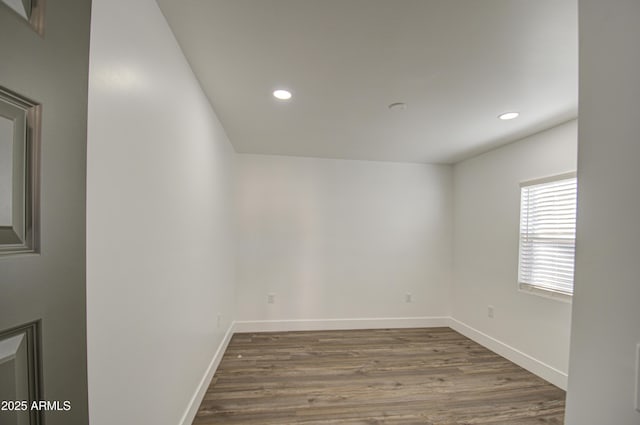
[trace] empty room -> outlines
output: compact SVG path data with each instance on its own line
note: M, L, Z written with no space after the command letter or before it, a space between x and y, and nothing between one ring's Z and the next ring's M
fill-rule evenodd
M640 229L636 218L640 216L640 117L640 3L635 0L37 0L0 0L0 297L0 425L214 425L414 424L437 425L640 425Z

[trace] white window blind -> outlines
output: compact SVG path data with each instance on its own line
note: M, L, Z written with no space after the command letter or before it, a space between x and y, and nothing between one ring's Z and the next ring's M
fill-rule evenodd
M519 284L550 291L568 294L573 294L575 245L577 178L564 176L554 180L531 184L522 184L521 191L520 242L519 265Z

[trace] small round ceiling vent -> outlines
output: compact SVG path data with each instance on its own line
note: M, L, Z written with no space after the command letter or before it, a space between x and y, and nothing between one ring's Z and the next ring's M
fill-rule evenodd
M398 111L407 109L407 107L406 103L400 102L394 102L396 103L392 103L387 107L391 110Z

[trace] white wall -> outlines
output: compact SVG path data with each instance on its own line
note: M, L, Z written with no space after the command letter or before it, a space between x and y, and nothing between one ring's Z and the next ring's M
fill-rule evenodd
M88 153L87 249L88 335L88 360L90 415L91 425L138 424L175 425L179 423L233 317L234 301L234 244L232 216L232 166L234 154L222 128L184 58L154 0L94 0L91 38ZM217 326L217 312L222 314L221 325Z
M238 235L237 307L239 319L244 321L417 317L449 315L449 291L451 267L451 167L445 166L241 154L237 161ZM268 293L276 294L275 304L267 304ZM412 293L413 303L405 303L406 292Z
M640 36L640 2L624 0L581 0L579 6L580 43L579 166L576 289L574 300L570 372L566 420L567 425L640 425L640 413L634 410L635 351L640 339L640 224L640 168L637 163L640 156L640 49L636 46Z
M454 166L454 244L453 317L464 324L556 370L555 376L545 376L561 386L565 386L568 367L571 304L519 291L517 286L520 194L520 182L576 170L577 124L573 121L459 163ZM488 317L488 305L494 306L494 319Z

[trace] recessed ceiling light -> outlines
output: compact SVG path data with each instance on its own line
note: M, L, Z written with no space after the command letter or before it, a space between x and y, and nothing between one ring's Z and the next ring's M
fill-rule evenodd
M292 95L290 91L282 89L278 89L273 92L273 96L278 99L281 100L287 100L291 99Z
M504 120L510 120L518 117L520 113L516 112L507 112L498 116L499 119Z
M394 102L396 103L392 103L387 107L391 110L406 110L407 108L407 107L406 103L400 102Z

